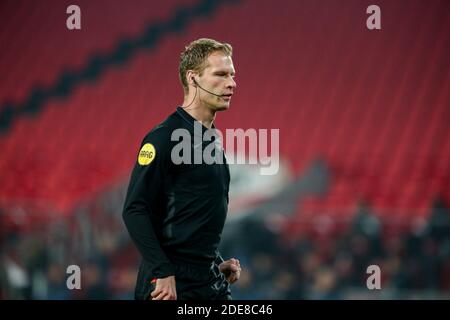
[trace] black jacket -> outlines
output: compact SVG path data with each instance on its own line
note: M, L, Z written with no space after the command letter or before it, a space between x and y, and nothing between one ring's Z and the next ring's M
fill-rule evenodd
M202 133L208 130L179 106L165 121L150 131L143 140L131 176L123 211L123 219L131 237L149 268L152 277L159 278L175 275L176 265L206 266L223 261L218 251L218 247L227 213L230 176L223 149L217 143L208 141L202 142L200 149L198 143L195 148L202 151L211 143L215 143L214 152L218 152L224 163L202 164L174 164L171 157L172 149L180 142L171 140L173 131L177 129L187 129L191 138L191 160L195 152L194 147L194 123L201 127Z

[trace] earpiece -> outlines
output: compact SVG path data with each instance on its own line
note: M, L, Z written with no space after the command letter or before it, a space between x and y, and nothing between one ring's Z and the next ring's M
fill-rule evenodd
M222 95L219 95L210 91L207 91L209 90L203 88L203 87L199 85L195 79L195 77L190 78L192 79L196 87L198 86L201 89L206 92L210 94L218 97L222 97Z

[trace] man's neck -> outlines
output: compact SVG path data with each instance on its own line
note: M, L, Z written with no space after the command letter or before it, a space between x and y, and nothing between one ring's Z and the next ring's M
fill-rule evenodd
M216 112L211 110L211 109L206 107L199 104L194 104L184 109L185 111L198 121L204 126L209 129L211 128L214 121L215 120Z

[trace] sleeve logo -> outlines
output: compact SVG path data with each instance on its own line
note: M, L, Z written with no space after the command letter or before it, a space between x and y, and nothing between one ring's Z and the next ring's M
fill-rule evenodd
M156 153L155 149L153 145L149 143L147 143L143 145L139 153L138 158L138 163L141 165L149 165L154 159L156 155Z

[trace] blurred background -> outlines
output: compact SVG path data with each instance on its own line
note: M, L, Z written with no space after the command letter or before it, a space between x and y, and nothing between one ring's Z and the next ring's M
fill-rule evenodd
M129 178L142 137L182 103L182 89L178 79L179 54L190 41L207 36L233 45L237 87L230 110L218 115L216 126L222 130L235 128L280 129L280 170L275 176L261 176L256 165L231 165L230 209L221 247L222 256L239 258L244 269L239 282L232 286L234 299L450 299L450 1L442 0L367 1L363 0L284 0L216 0L116 1L112 0L32 1L1 0L0 4L0 242L0 299L132 299L139 257L122 223L121 212ZM66 289L66 268L73 263L82 268L81 290ZM366 289L366 268L373 263L381 268L381 290ZM67 7L73 3L81 8L81 30L66 29ZM367 30L367 6L374 4L381 8L381 30Z

